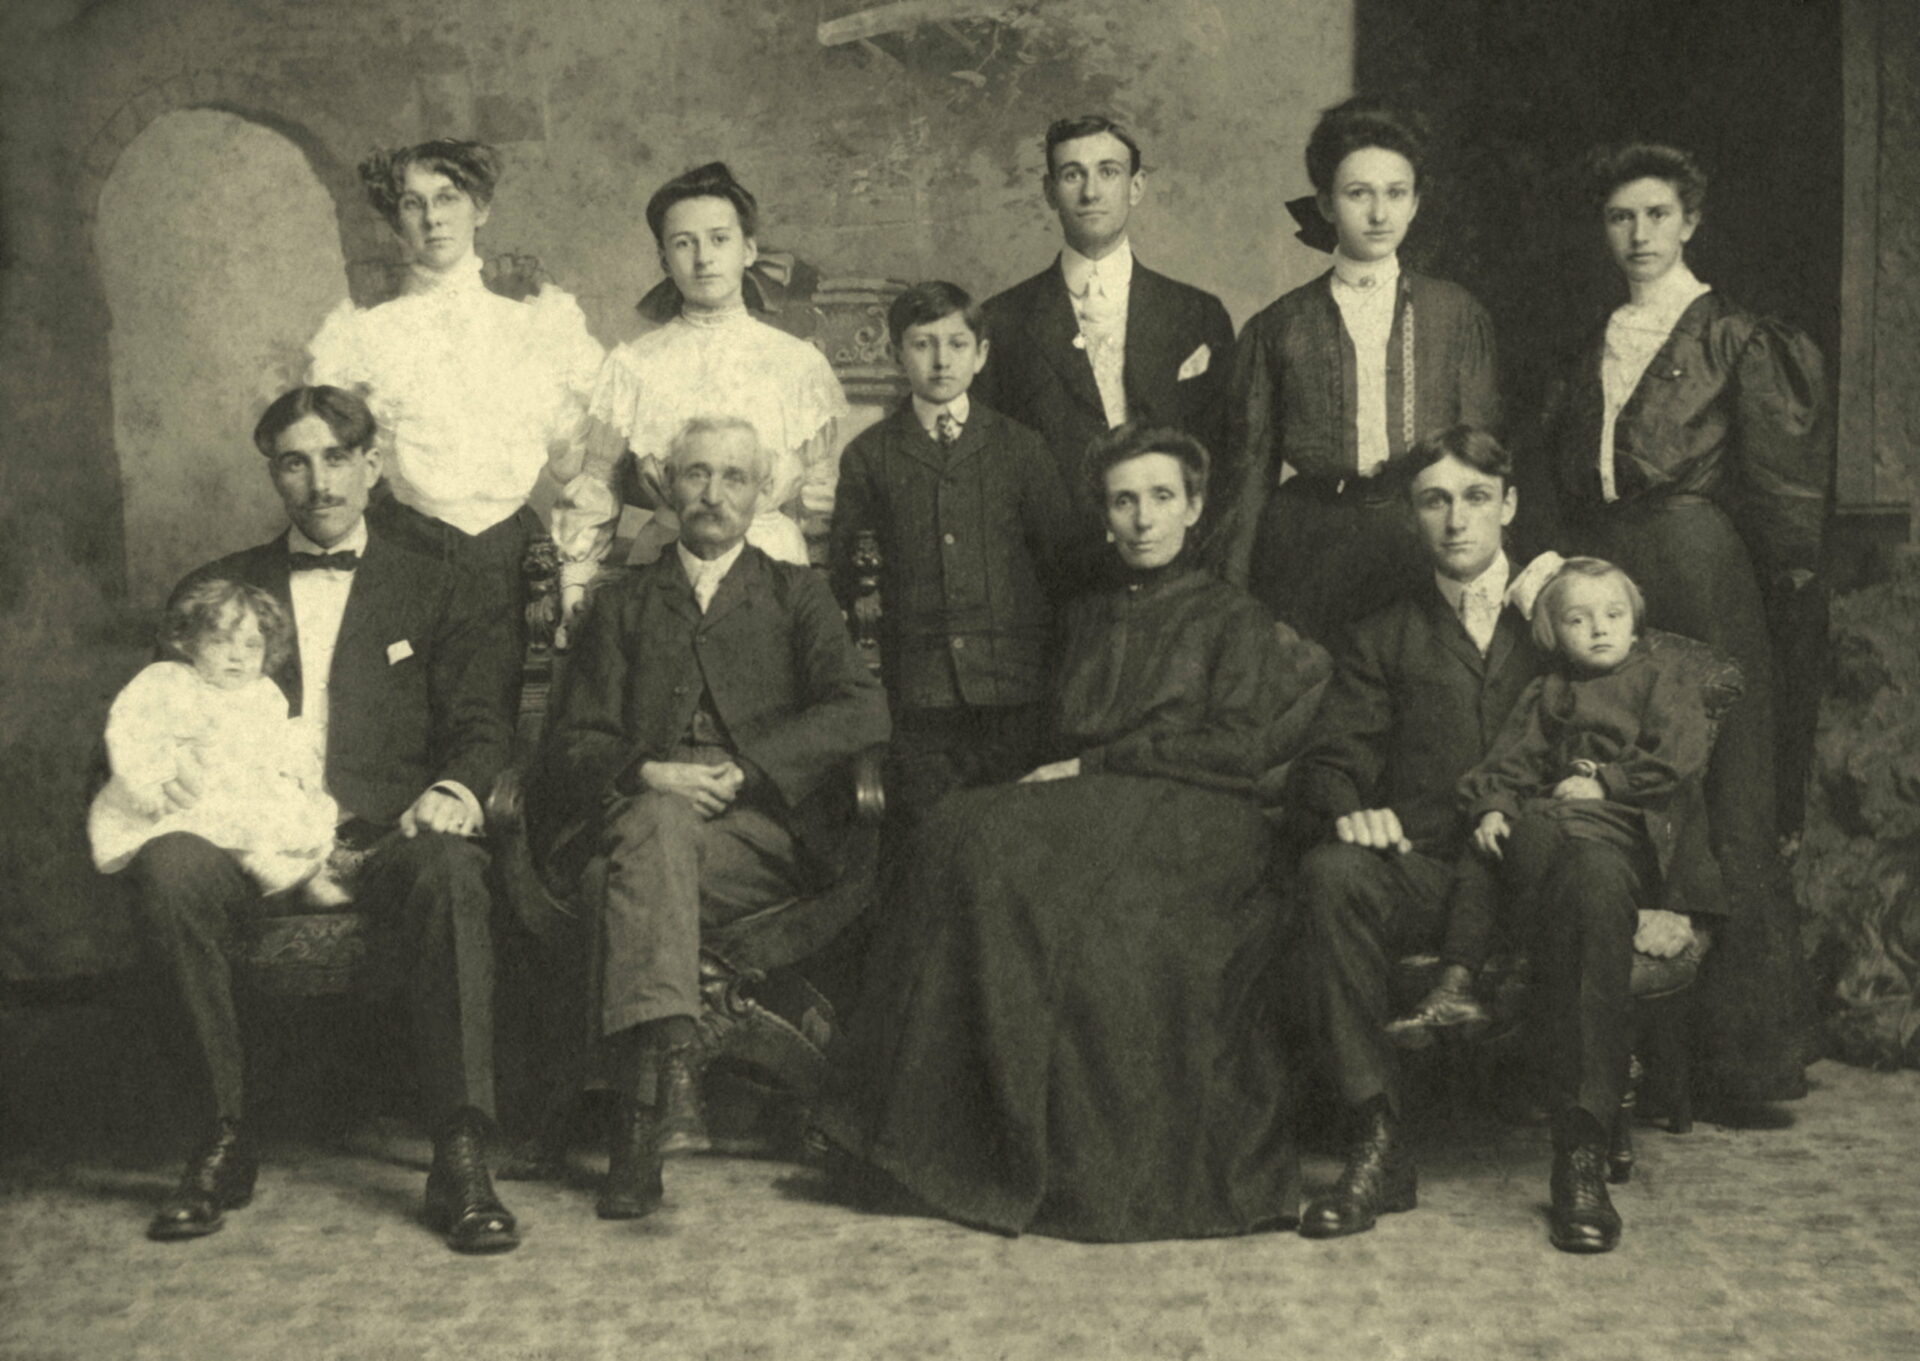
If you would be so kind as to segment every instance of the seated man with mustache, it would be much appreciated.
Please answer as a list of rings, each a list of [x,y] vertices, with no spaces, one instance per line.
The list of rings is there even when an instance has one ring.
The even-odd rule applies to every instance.
[[[774,468],[753,423],[736,417],[695,417],[684,425],[669,447],[667,491],[681,529],[675,551],[601,588],[591,600],[544,736],[531,803],[537,845],[549,866],[577,864],[595,851],[608,856],[600,957],[600,1032],[607,1042],[618,1102],[609,1173],[597,1207],[602,1218],[639,1218],[660,1205],[662,1154],[706,1145],[697,1086],[699,932],[830,884],[839,836],[850,826],[850,801],[831,776],[857,753],[888,738],[885,695],[859,656],[824,577],[807,567],[777,561],[745,540]]]
[[[335,386],[309,386],[286,391],[262,415],[253,436],[290,524],[276,539],[221,559],[190,575],[174,592],[176,601],[210,578],[241,583],[272,596],[292,622],[292,647],[271,673],[320,760],[326,792],[340,808],[339,841],[373,849],[359,876],[355,905],[372,918],[379,980],[407,998],[424,1111],[435,1140],[424,1215],[456,1252],[492,1252],[517,1247],[516,1222],[493,1192],[484,1154],[493,1116],[491,905],[481,803],[507,760],[520,662],[514,626],[485,579],[416,550],[368,525],[368,497],[384,471],[374,417],[359,396]],[[191,1078],[208,1111],[204,1140],[148,1230],[158,1241],[202,1237],[223,1227],[223,1212],[250,1202],[258,1168],[244,1125],[243,1049],[225,944],[262,896],[233,855],[193,832],[174,831],[145,842],[124,870],[150,960],[172,986],[189,1043]],[[190,781],[177,778],[165,790],[175,808],[191,808],[199,796]]]

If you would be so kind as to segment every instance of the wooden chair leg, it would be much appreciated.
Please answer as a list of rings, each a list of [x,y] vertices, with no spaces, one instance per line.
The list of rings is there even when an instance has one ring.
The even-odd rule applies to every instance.
[[[1690,1057],[1685,1024],[1691,1001],[1691,993],[1683,992],[1661,1000],[1657,1005],[1650,1036],[1657,1058],[1669,1131],[1674,1134],[1687,1134],[1692,1128],[1690,1077]]]
[[[1620,1105],[1615,1114],[1610,1136],[1608,1158],[1610,1183],[1626,1184],[1631,1178],[1635,1160],[1633,1129],[1638,1099],[1638,1090],[1643,1080],[1644,1070],[1638,1056],[1632,1056],[1629,1063],[1628,1079],[1624,1087]]]

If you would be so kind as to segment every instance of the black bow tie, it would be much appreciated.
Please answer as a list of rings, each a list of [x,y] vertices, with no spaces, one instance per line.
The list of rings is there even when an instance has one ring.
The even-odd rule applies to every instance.
[[[321,553],[290,552],[290,567],[292,571],[325,570],[352,571],[357,567],[360,557],[358,553],[350,550]]]

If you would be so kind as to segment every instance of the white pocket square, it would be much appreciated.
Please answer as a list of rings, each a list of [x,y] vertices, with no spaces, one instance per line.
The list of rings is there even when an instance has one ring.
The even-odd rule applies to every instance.
[[[414,651],[409,640],[403,639],[388,645],[387,654],[390,665],[398,663],[412,656]]]
[[[1185,381],[1208,372],[1212,353],[1208,344],[1202,343],[1188,357],[1179,368],[1176,381]]]

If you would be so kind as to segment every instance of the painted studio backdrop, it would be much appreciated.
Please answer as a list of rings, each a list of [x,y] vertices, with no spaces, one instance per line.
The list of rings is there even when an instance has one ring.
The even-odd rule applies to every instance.
[[[1491,0],[1025,0],[1021,3],[716,0],[700,5],[608,0],[303,0],[27,0],[0,15],[4,284],[0,340],[0,978],[12,983],[104,978],[134,958],[125,909],[89,869],[81,824],[106,703],[146,655],[156,605],[185,569],[272,532],[278,506],[246,435],[265,401],[299,373],[302,348],[338,301],[381,302],[397,284],[400,250],[365,201],[352,167],[370,149],[453,135],[497,144],[507,166],[479,247],[500,285],[543,275],[575,295],[604,345],[639,332],[635,303],[661,276],[642,208],[652,187],[688,165],[724,158],[760,196],[762,250],[789,253],[845,297],[876,281],[946,277],[985,297],[1043,267],[1059,239],[1039,189],[1042,129],[1057,115],[1098,110],[1121,116],[1142,138],[1149,187],[1131,232],[1141,261],[1221,296],[1236,322],[1326,267],[1295,235],[1284,203],[1309,191],[1300,150],[1317,111],[1361,89],[1419,104],[1432,118],[1436,154],[1406,258],[1469,287],[1493,312],[1517,430],[1553,367],[1611,300],[1611,274],[1573,185],[1576,156],[1593,142],[1643,134],[1691,144],[1715,172],[1710,221],[1690,259],[1703,279],[1812,333],[1837,372],[1841,423],[1833,644],[1788,679],[1795,722],[1821,725],[1797,873],[1827,996],[1883,1022],[1875,1056],[1915,1061],[1911,961],[1920,917],[1901,876],[1920,858],[1920,799],[1893,774],[1916,740],[1887,697],[1918,681],[1912,577],[1895,570],[1920,428],[1920,397],[1878,375],[1911,374],[1920,360],[1920,314],[1909,279],[1920,255],[1920,171],[1902,148],[1920,131],[1920,41],[1903,0],[1538,5]],[[879,378],[856,408],[872,420],[887,389]],[[875,343],[822,330],[822,348]],[[878,349],[839,364],[884,370]]]

